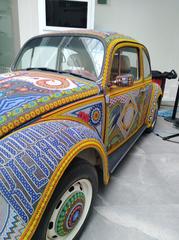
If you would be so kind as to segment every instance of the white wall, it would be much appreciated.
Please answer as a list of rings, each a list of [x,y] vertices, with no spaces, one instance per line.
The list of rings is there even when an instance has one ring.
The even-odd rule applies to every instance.
[[[12,18],[13,24],[12,22],[13,28],[14,44],[14,55],[17,55],[18,52],[20,47],[20,39],[19,24],[18,8],[18,0],[11,0],[12,6]]]
[[[18,21],[17,0],[0,0],[0,71],[5,71],[7,66],[7,68],[8,68],[12,62],[19,48],[19,36]]]
[[[95,15],[95,30],[114,31],[129,35],[138,40],[146,45],[150,53],[152,65],[152,68],[162,71],[168,71],[175,68],[179,75],[179,49],[178,45],[179,39],[179,0],[109,0],[107,5],[96,4]],[[19,16],[19,25],[21,45],[29,38],[40,33],[41,26],[39,26],[39,19],[38,4],[40,0],[18,0]],[[165,92],[164,100],[169,101],[174,100],[177,86],[177,80],[168,80]]]
[[[21,46],[30,38],[34,36],[39,34],[39,30],[38,11],[38,0],[18,0],[18,8],[19,22],[20,40],[20,44]]]
[[[179,4],[179,0],[112,0],[108,0],[108,4],[104,5],[96,4],[95,21],[95,29],[99,30],[112,31],[116,31],[125,34],[129,35],[141,42],[147,47],[150,53],[152,65],[152,69],[156,69],[162,71],[167,71],[174,69],[179,73]],[[177,80],[168,80],[167,85],[165,89],[165,93],[164,100],[168,100],[170,101],[174,100],[176,91],[177,84]]]

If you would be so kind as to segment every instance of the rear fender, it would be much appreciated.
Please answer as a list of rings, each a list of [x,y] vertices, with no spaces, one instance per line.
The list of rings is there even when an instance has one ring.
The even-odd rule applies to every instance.
[[[152,88],[153,86],[150,102],[149,107],[146,118],[145,123],[149,129],[152,125],[154,116],[157,104],[160,97],[161,95],[162,97],[162,91],[159,85],[155,83],[152,83]]]

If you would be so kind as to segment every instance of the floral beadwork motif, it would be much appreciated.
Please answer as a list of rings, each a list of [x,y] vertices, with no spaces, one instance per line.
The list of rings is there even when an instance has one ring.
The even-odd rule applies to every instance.
[[[83,211],[85,203],[85,195],[81,192],[76,192],[66,200],[66,201],[63,205],[61,210],[58,216],[58,219],[56,223],[56,232],[57,232],[59,236],[64,236],[70,232],[75,226],[78,222]]]
[[[100,104],[93,106],[91,110],[89,116],[90,114],[90,121],[91,125],[97,126],[98,125],[99,125],[102,119],[102,105]]]
[[[103,108],[103,103],[101,102],[98,102],[94,103],[88,104],[84,107],[81,107],[74,110],[64,114],[64,115],[77,117],[81,119],[85,122],[90,124],[90,125],[96,129],[100,137],[102,136],[102,130],[104,121]]]

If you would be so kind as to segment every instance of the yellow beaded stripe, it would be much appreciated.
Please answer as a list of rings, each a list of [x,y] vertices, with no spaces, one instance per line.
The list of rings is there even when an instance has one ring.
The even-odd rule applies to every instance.
[[[84,92],[76,94],[72,96],[68,96],[58,100],[36,109],[35,110],[30,112],[23,115],[11,122],[6,125],[5,125],[0,128],[0,137],[4,136],[6,134],[15,128],[19,126],[27,121],[31,120],[36,117],[55,108],[71,102],[72,101],[74,101],[87,97],[97,94],[99,91],[99,90],[96,86],[94,89]]]

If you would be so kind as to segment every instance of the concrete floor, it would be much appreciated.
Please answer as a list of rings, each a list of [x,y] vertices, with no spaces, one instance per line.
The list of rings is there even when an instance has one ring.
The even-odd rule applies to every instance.
[[[153,133],[143,135],[116,170],[112,175],[110,183],[107,187],[101,187],[95,205],[93,213],[81,238],[81,240],[165,240],[179,240],[179,144],[179,138],[172,139],[174,142],[164,141]],[[171,123],[166,122],[163,118],[159,118],[155,130],[160,135],[165,136],[179,131],[173,127]]]

